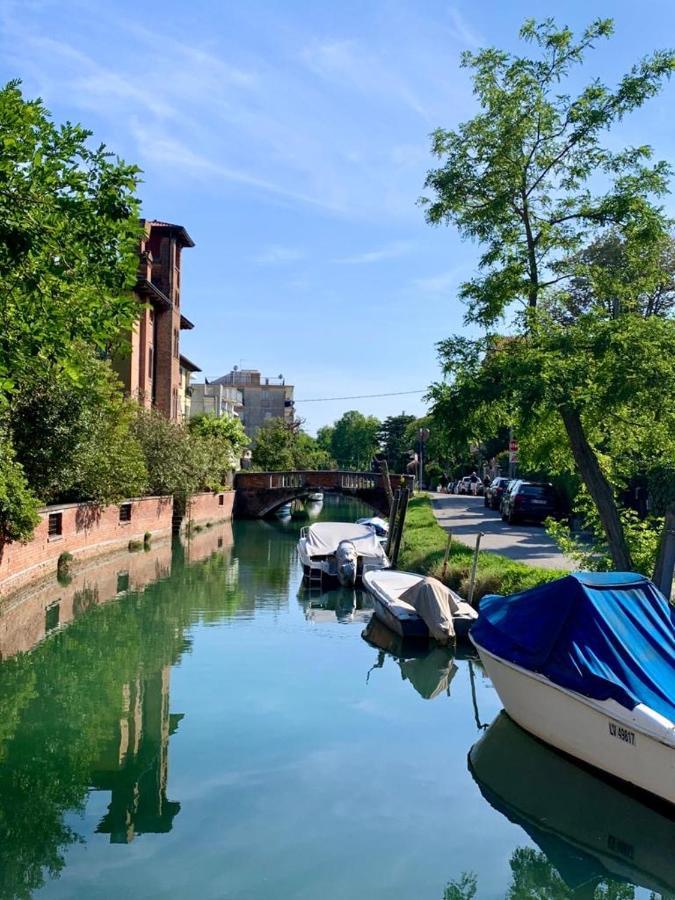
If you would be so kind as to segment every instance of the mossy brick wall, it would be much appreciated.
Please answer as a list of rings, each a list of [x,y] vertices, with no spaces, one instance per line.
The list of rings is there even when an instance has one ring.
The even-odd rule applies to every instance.
[[[141,541],[147,531],[154,536],[171,534],[173,503],[172,497],[148,497],[125,501],[132,507],[129,521],[120,521],[120,505],[101,507],[91,504],[70,504],[45,507],[40,512],[40,522],[30,543],[12,542],[0,546],[0,596],[5,596],[26,584],[54,572],[60,555],[66,551],[78,560],[102,554],[127,545],[130,540]],[[49,515],[61,513],[61,534],[49,536]]]
[[[189,520],[194,524],[209,522],[215,522],[232,519],[232,515],[235,496],[235,491],[227,491],[223,492],[194,494],[190,499],[188,514],[183,521],[185,525]]]

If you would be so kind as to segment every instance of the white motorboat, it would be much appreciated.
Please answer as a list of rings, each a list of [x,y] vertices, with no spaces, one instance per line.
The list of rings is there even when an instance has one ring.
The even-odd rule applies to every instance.
[[[648,579],[632,573],[577,573],[511,597],[492,596],[481,599],[480,618],[469,634],[507,712],[518,724],[546,742],[608,774],[675,804],[675,610]]]
[[[366,570],[387,568],[390,563],[374,531],[370,527],[344,522],[318,522],[302,529],[298,547],[298,551],[304,574],[311,582],[317,572],[321,577],[337,579],[343,586],[353,586],[361,577]]]
[[[389,533],[389,525],[386,520],[378,516],[372,516],[358,519],[357,524],[367,525],[373,529],[383,544],[387,541]]]
[[[324,500],[324,496],[323,492],[317,491],[311,493],[307,496],[307,500],[313,503],[322,503]]]
[[[471,625],[478,617],[476,610],[438,580],[413,573],[393,570],[380,571],[369,571],[364,574],[363,582],[373,596],[374,614],[393,631],[402,637],[435,638],[443,643],[455,637],[466,635]]]

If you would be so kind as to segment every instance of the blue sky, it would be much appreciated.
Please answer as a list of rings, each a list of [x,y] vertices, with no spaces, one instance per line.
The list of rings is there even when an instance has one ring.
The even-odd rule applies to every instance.
[[[100,3],[71,0],[0,0],[0,76],[22,79],[27,96],[41,95],[56,118],[81,121],[114,151],[143,167],[143,214],[185,225],[197,244],[183,256],[182,304],[196,328],[182,337],[182,351],[213,377],[237,364],[284,376],[296,386],[296,399],[417,390],[438,377],[434,342],[461,328],[462,310],[454,297],[458,283],[471,273],[476,253],[449,229],[430,229],[416,204],[430,160],[428,134],[435,126],[454,127],[476,110],[467,76],[458,66],[460,51],[486,45],[517,48],[517,30],[525,17],[551,15],[577,29],[596,16],[614,16],[617,35],[592,54],[583,75],[613,82],[640,56],[674,41],[675,5],[667,0],[535,3],[482,0],[454,5],[438,0],[320,0],[177,1],[141,5],[123,0]],[[652,143],[659,158],[674,159],[673,114],[674,84],[622,126],[611,139],[623,143]],[[420,395],[297,405],[311,432],[353,407],[382,417],[402,411],[423,413]]]

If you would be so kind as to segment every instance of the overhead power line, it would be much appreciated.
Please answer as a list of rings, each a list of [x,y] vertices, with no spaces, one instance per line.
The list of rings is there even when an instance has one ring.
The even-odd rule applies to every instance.
[[[297,403],[320,402],[339,401],[343,400],[364,399],[387,397],[400,396],[425,393],[429,389],[425,389],[397,392],[381,393],[373,394],[336,397],[312,398],[308,398],[294,401]]]

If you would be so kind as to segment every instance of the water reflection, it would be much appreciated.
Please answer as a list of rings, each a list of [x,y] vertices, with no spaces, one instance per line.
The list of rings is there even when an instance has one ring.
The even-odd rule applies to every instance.
[[[196,619],[212,620],[236,613],[241,601],[236,578],[232,577],[232,528],[222,524],[176,544],[162,543],[141,554],[117,553],[81,567],[66,586],[50,579],[32,591],[24,590],[5,604],[0,621],[0,646],[3,658],[0,673],[0,897],[26,897],[63,869],[65,848],[81,840],[64,814],[84,809],[90,791],[110,791],[110,803],[96,830],[109,836],[112,843],[129,843],[138,834],[168,832],[181,804],[167,798],[169,740],[183,714],[170,712],[170,669],[189,645],[188,629]]]
[[[545,856],[529,848],[518,848],[512,856],[511,869],[523,888],[525,878],[536,884],[559,882],[558,897],[633,896],[633,891],[614,893],[606,889],[616,882],[640,886],[659,893],[675,893],[675,821],[672,810],[660,809],[606,781],[531,736],[514,723],[505,713],[501,713],[470,752],[469,763],[472,774],[486,800],[497,810],[525,830]],[[516,882],[509,896],[521,896]],[[555,871],[545,871],[552,865]]]
[[[438,646],[431,642],[407,641],[394,633],[373,615],[362,635],[363,639],[378,650],[376,661],[368,672],[367,681],[374,670],[383,668],[387,657],[392,658],[399,667],[402,679],[409,682],[423,699],[433,699],[442,694],[450,695],[450,685],[457,671],[455,663],[455,649]]]
[[[351,623],[357,621],[368,622],[372,614],[372,601],[369,593],[362,589],[340,588],[328,591],[314,591],[304,585],[300,588],[298,599],[307,620],[313,623],[332,623],[336,621],[343,624]]]

